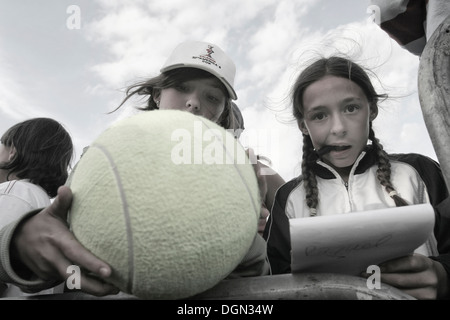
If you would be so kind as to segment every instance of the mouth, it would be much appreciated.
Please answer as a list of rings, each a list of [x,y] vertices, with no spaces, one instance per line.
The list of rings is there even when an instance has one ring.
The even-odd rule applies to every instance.
[[[326,154],[333,151],[339,152],[347,150],[351,148],[351,146],[347,145],[325,145],[317,151],[318,156],[321,157]]]

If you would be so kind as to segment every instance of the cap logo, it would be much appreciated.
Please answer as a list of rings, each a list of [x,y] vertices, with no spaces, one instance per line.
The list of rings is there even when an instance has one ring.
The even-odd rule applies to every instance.
[[[214,53],[214,47],[210,45],[209,44],[206,50],[206,54],[191,57],[194,59],[199,59],[204,63],[211,65],[213,65],[221,69],[221,66],[218,65],[214,58],[212,58],[212,54]]]

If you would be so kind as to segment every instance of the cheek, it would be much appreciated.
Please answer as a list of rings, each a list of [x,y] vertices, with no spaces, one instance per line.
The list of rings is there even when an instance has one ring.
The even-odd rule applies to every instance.
[[[360,127],[359,131],[361,136],[366,140],[368,139],[370,128],[370,123],[368,119],[365,123],[364,121],[364,125]]]
[[[324,126],[315,127],[313,126],[308,126],[308,129],[304,132],[308,133],[312,141],[314,148],[316,148],[320,147],[325,143],[327,136],[327,132],[328,131],[324,130]]]
[[[223,106],[216,108],[215,113],[215,121],[217,122],[223,113],[225,109],[225,108],[224,104]]]
[[[0,146],[0,162],[8,161],[9,155],[9,148],[5,147],[2,143]]]
[[[159,109],[162,110],[182,110],[184,109],[184,105],[180,95],[175,92],[171,89],[164,89],[161,91],[160,98],[160,102]]]
[[[212,105],[205,104],[205,106],[201,108],[201,112],[204,117],[212,121],[217,123],[223,113],[225,109],[225,107],[223,104],[222,106]]]

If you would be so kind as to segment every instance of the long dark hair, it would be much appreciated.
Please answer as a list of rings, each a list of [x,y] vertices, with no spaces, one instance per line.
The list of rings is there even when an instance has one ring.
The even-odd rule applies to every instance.
[[[68,177],[68,173],[73,157],[73,145],[72,140],[69,134],[59,122],[49,118],[34,118],[19,123],[8,129],[3,135],[0,140],[2,144],[8,147],[12,146],[16,149],[16,153],[14,157],[11,161],[0,163],[0,169],[8,170],[7,180],[12,173],[21,179],[29,179],[31,183],[41,186],[47,193],[52,198],[56,196],[58,187],[64,184]]]
[[[328,75],[345,78],[351,80],[359,86],[365,94],[371,109],[377,110],[379,100],[387,98],[387,95],[377,93],[370,79],[369,74],[364,68],[348,59],[337,56],[333,56],[328,58],[320,58],[304,69],[295,82],[292,93],[293,105],[293,114],[299,124],[304,120],[303,94],[308,86]],[[312,141],[309,135],[303,134],[303,147],[302,174],[306,195],[306,202],[313,216],[315,214],[319,199],[317,181],[312,166],[318,158],[317,154],[314,149]],[[372,121],[370,121],[369,136],[376,154],[378,166],[377,177],[381,185],[385,187],[386,192],[392,197],[395,202],[396,206],[401,206],[408,205],[407,202],[398,195],[390,180],[391,174],[391,168],[388,156],[379,140],[375,137],[375,133],[372,128]]]

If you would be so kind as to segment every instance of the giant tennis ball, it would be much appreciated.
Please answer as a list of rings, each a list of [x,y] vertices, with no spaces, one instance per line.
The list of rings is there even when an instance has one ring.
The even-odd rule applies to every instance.
[[[68,183],[73,193],[73,201],[69,217],[71,228],[77,238],[84,246],[101,259],[110,264],[113,270],[111,282],[124,292],[145,299],[179,299],[189,297],[209,289],[226,277],[241,261],[249,249],[256,234],[260,206],[257,180],[253,168],[240,144],[234,139],[233,135],[209,120],[181,111],[163,110],[145,112],[120,121],[108,128],[91,144],[74,169]]]

